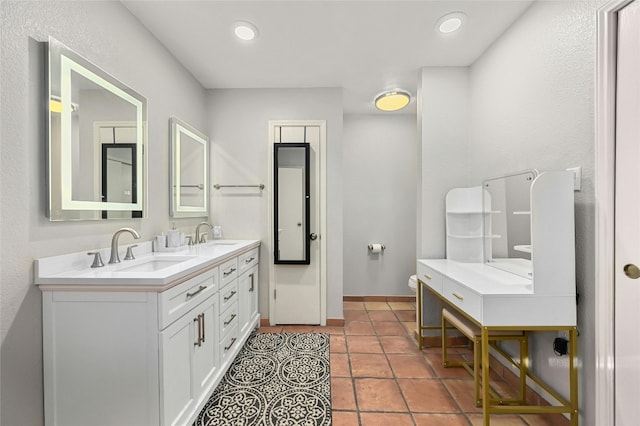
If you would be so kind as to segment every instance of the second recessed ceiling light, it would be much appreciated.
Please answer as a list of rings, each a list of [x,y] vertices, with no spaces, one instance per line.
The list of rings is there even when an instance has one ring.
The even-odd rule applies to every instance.
[[[234,24],[233,28],[235,36],[241,40],[246,41],[250,41],[255,39],[258,35],[258,31],[254,24],[244,21],[239,21]]]

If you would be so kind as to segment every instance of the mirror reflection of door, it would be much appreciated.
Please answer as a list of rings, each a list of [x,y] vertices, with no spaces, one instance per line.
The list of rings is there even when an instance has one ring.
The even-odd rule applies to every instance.
[[[134,160],[136,157],[136,144],[128,143],[119,143],[115,144],[102,144],[102,177],[101,181],[102,185],[102,196],[103,202],[128,203],[135,203],[137,200],[136,164]],[[122,218],[141,217],[141,212],[121,211],[102,211],[102,218]]]
[[[180,152],[180,166],[179,171],[180,175],[179,204],[180,207],[197,207],[206,208],[206,204],[203,179],[206,175],[205,165],[206,153],[205,147],[203,143],[195,139],[188,134],[184,132],[180,134],[179,146]]]
[[[275,220],[274,227],[275,231],[275,264],[309,264],[310,260],[309,253],[310,247],[308,226],[309,222],[309,145],[304,143],[275,144],[274,155],[275,173],[274,178],[275,192],[274,196]]]

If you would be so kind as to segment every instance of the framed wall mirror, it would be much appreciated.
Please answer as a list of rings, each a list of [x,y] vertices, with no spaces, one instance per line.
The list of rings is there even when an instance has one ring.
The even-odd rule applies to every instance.
[[[536,170],[527,170],[525,171],[489,179],[483,181],[483,204],[486,210],[484,225],[485,245],[485,258],[488,265],[528,278],[532,278],[532,262],[533,248],[531,242],[531,217],[530,194],[531,185],[538,174]]]
[[[274,251],[274,264],[310,264],[310,241],[311,237],[309,233],[310,213],[310,183],[309,172],[310,156],[309,143],[275,143],[274,148],[274,228],[275,232]]]
[[[170,117],[170,215],[175,218],[190,217],[206,217],[209,213],[209,139],[201,132],[176,117]]]
[[[51,221],[117,219],[143,217],[145,197],[144,193],[145,183],[144,148],[146,140],[147,100],[135,91],[53,38],[48,39],[48,86],[47,90],[48,126],[48,190],[47,215]],[[112,166],[127,167],[123,174],[118,174]],[[103,148],[107,145],[121,145],[121,147]],[[120,158],[125,154],[131,158]]]

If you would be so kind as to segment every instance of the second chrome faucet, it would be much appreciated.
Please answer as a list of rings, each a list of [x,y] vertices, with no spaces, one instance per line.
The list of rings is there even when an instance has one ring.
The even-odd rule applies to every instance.
[[[139,239],[140,237],[139,233],[135,230],[131,228],[122,228],[115,232],[112,238],[111,249],[110,255],[109,264],[117,263],[121,263],[118,252],[118,241],[121,234],[127,232],[131,234],[135,239]]]

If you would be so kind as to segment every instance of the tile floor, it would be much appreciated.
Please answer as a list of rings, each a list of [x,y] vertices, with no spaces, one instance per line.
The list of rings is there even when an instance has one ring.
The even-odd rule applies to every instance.
[[[420,351],[414,338],[415,324],[415,302],[344,302],[345,327],[288,326],[282,327],[260,327],[261,332],[322,332],[330,334],[331,380],[333,426],[402,426],[406,425],[451,426],[469,426],[482,425],[482,411],[473,404],[473,378],[462,368],[443,368],[441,364],[441,348],[427,348]],[[493,415],[490,423],[495,426],[564,426],[569,423],[563,416],[521,415]],[[462,347],[452,349],[450,355],[469,358],[472,351]],[[501,391],[509,392],[509,386],[504,382],[491,383]]]

